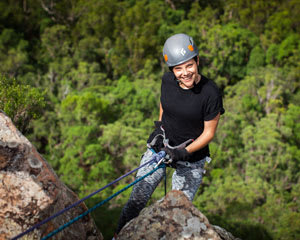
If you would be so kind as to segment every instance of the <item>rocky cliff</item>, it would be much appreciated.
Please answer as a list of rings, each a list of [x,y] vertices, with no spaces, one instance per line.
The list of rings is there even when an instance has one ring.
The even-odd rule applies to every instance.
[[[142,210],[138,217],[126,224],[119,234],[117,240],[138,240],[142,239],[147,240],[224,240],[239,240],[233,236],[233,235],[222,228],[217,226],[211,225],[208,220],[188,199],[183,192],[173,190],[166,195],[166,197],[152,205]]]
[[[26,230],[37,223],[49,217],[80,199],[61,182],[52,169],[35,148],[16,128],[8,117],[4,113],[0,111],[0,239],[9,239]],[[90,216],[86,216],[63,231],[54,236],[52,239],[88,239],[90,240],[103,239],[102,235],[97,229],[93,221]],[[43,225],[39,228],[28,234],[26,239],[39,239],[88,209],[83,202],[78,207],[73,208],[62,215]]]

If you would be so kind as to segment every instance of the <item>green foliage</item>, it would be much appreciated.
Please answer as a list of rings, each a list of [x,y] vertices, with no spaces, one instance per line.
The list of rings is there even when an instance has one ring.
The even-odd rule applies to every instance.
[[[1,75],[0,80],[0,109],[4,111],[13,121],[21,132],[26,132],[29,123],[32,119],[36,119],[40,117],[43,109],[45,106],[45,102],[44,98],[45,92],[42,92],[37,89],[27,85],[18,84],[16,80]]]
[[[146,89],[144,81],[139,81],[131,82],[126,76],[122,76],[118,81],[116,86],[111,86],[109,91],[115,108],[119,115],[123,120],[126,125],[130,125],[136,127],[143,123],[142,122],[143,119],[147,119],[153,116],[153,111],[158,117],[158,111],[159,105],[157,101],[156,94],[153,94],[158,91],[153,91],[150,87],[155,85],[152,83],[146,85],[149,85]]]
[[[4,29],[0,35],[0,59],[1,63],[0,68],[0,72],[7,75],[11,77],[15,77],[18,73],[22,73],[25,67],[25,65],[28,61],[28,54],[26,50],[28,47],[28,42],[24,40],[20,34],[18,34],[12,29]]]
[[[146,59],[157,59],[161,51],[160,47],[161,43],[157,32],[162,22],[164,10],[166,10],[165,4],[161,1],[156,0],[154,1],[149,1],[144,0],[138,1],[132,6],[127,2],[120,3],[120,9],[114,18],[115,24],[115,29],[114,36],[116,39],[116,44],[111,57],[113,67],[117,74],[128,73],[128,72],[135,73],[142,68],[145,63]]]
[[[223,17],[226,22],[234,20],[240,22],[243,26],[247,27],[252,31],[258,34],[264,32],[265,24],[269,18],[272,14],[277,13],[277,8],[279,4],[279,0],[264,1],[264,0],[251,1],[245,0],[232,0],[228,1],[225,1],[224,8],[225,12]]]
[[[199,48],[200,64],[203,73],[217,82],[221,86],[225,86],[229,84],[232,84],[241,79],[246,75],[247,67],[247,60],[253,47],[258,43],[258,38],[253,33],[246,29],[242,28],[236,24],[223,25],[225,26],[217,25],[208,30],[207,34],[200,40]]]
[[[280,43],[282,41],[289,35],[293,35],[293,33],[299,33],[299,17],[296,16],[299,15],[299,9],[300,5],[299,1],[295,0],[291,0],[293,1],[288,1],[284,4],[276,11],[272,13],[266,22],[265,26],[264,41],[263,39],[264,44],[276,43]]]
[[[292,144],[296,146],[298,145],[299,147],[300,139],[300,122],[299,118],[300,114],[300,107],[292,104],[290,105],[289,105],[287,110],[283,116],[283,122],[285,126],[291,130],[286,135],[287,141]]]
[[[41,37],[42,46],[45,48],[45,58],[54,59],[61,58],[69,54],[70,49],[70,45],[71,43],[69,39],[69,30],[66,25],[61,25],[57,24],[48,28],[46,28]]]
[[[284,39],[290,32],[291,26],[291,20],[288,16],[290,11],[284,10],[283,11],[277,12],[272,15],[268,20],[265,27],[266,27],[266,37],[270,37],[269,41],[277,43]]]
[[[276,128],[277,122],[277,114],[269,114],[267,118],[262,119],[257,123],[255,127],[250,126],[244,129],[243,133],[242,133],[245,152],[244,152],[242,158],[247,160],[245,163],[245,174],[253,177],[262,179],[266,182],[272,182],[278,190],[285,189],[292,181],[292,172],[295,166],[291,155],[287,149],[288,145],[282,141],[282,137],[278,128]]]
[[[257,45],[251,51],[248,63],[247,64],[247,74],[249,75],[254,69],[254,72],[257,68],[262,67],[265,65],[265,55],[264,51],[261,46]]]
[[[192,35],[199,49],[201,74],[212,78],[224,91],[224,105],[227,112],[221,118],[216,137],[210,145],[212,163],[206,166],[207,174],[198,195],[194,201],[195,205],[208,216],[210,222],[224,227],[241,239],[298,239],[300,199],[299,175],[300,165],[299,105],[300,99],[299,84],[300,72],[299,1],[260,0],[254,1],[243,0],[181,1],[144,0],[140,1],[101,0],[49,1],[29,0],[24,1],[6,0],[0,2],[0,73],[9,76],[0,78],[0,106],[14,121],[19,129],[26,132],[29,138],[50,163],[63,181],[82,197],[101,187],[137,166],[146,147],[146,141],[153,128],[153,121],[158,119],[161,76],[167,70],[161,54],[164,42],[171,34],[183,32]],[[121,208],[129,197],[130,189],[92,215],[106,239],[112,236]],[[102,200],[135,179],[131,176],[86,202],[90,206]],[[158,187],[149,204],[163,196],[163,187]],[[168,178],[171,178],[172,170],[168,170]],[[168,180],[168,191],[171,184]]]
[[[103,184],[108,183],[112,178],[113,169],[110,163],[110,157],[103,152],[103,147],[99,139],[101,133],[100,124],[104,124],[108,122],[110,118],[109,102],[100,94],[92,90],[88,90],[81,93],[69,94],[62,102],[59,110],[60,126],[60,144],[54,149],[60,153],[58,161],[58,171],[63,181],[76,191],[82,196],[97,188],[99,181]],[[86,182],[90,182],[87,186]]]
[[[277,45],[273,43],[273,44],[270,45],[267,51],[266,56],[266,62],[269,64],[275,65],[276,61],[276,58],[278,54],[278,47]]]
[[[300,35],[298,34],[291,34],[282,41],[280,45],[279,45],[277,58],[278,62],[281,66],[287,65],[292,66],[299,66],[300,62],[300,56],[299,58],[300,52]]]

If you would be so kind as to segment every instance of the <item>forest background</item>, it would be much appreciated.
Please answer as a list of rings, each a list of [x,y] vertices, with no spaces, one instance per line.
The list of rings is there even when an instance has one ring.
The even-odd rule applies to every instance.
[[[202,74],[214,80],[222,90],[226,112],[221,118],[216,136],[210,147],[213,161],[206,166],[207,172],[193,204],[208,217],[211,223],[225,228],[241,239],[300,239],[300,150],[300,96],[299,87],[300,65],[300,0],[215,0],[211,1],[171,0],[127,0],[1,0],[0,5],[0,109],[5,111],[51,165],[62,181],[82,198],[137,166],[146,146],[146,141],[153,128],[153,122],[158,116],[161,77],[167,69],[162,57],[163,42],[173,34],[182,32],[192,36],[199,48],[200,70]],[[96,211],[92,215],[106,239],[110,239],[116,226],[120,211],[130,194],[129,190]],[[86,202],[89,207],[107,197],[133,180],[133,175]],[[151,202],[164,197],[163,185],[154,192]],[[168,168],[168,179],[173,171]]]

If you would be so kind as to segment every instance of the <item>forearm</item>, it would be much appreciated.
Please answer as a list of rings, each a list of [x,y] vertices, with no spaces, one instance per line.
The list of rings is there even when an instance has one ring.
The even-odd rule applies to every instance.
[[[159,121],[162,121],[163,110],[162,105],[160,102],[160,110],[159,117]]]
[[[196,140],[186,147],[186,150],[190,153],[196,152],[197,151],[203,148],[207,145],[208,145],[211,140],[213,139],[214,135],[215,134],[208,131],[206,131],[202,133]]]

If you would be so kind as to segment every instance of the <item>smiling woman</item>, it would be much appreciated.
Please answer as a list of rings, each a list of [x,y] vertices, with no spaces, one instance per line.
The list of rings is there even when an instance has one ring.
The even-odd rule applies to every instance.
[[[191,37],[185,34],[176,34],[167,39],[164,46],[163,53],[164,58],[171,72],[163,74],[161,89],[161,99],[159,119],[155,124],[156,128],[147,141],[152,149],[147,149],[141,161],[141,165],[153,156],[153,151],[165,151],[171,159],[171,167],[176,168],[172,178],[172,190],[180,190],[192,201],[202,181],[205,163],[210,161],[208,144],[213,138],[215,134],[220,116],[224,112],[221,95],[218,88],[214,82],[199,74],[198,69],[199,61],[198,54],[198,50]],[[117,234],[126,223],[138,215],[141,210],[145,207],[153,192],[163,177],[163,170],[160,169],[154,173],[135,185],[128,201],[122,211],[117,231]],[[138,172],[136,176],[141,176],[152,170],[153,166],[147,166],[143,170]],[[191,139],[195,139],[188,146],[179,148],[171,147],[177,146]],[[168,140],[169,146],[161,137],[163,133]],[[153,139],[158,139],[154,144]]]

